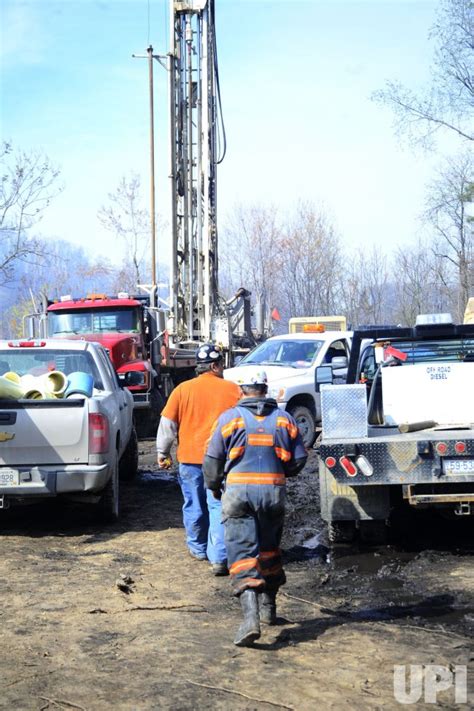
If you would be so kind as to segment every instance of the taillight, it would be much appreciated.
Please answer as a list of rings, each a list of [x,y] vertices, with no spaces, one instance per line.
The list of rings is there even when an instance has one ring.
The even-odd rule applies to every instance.
[[[466,444],[463,442],[459,441],[455,443],[455,449],[456,453],[461,454],[465,453],[466,451]]]
[[[336,465],[336,460],[334,457],[330,456],[328,456],[325,460],[325,465],[329,468],[331,469],[332,468]]]
[[[108,417],[100,413],[89,413],[89,454],[102,454],[109,451],[110,436]]]
[[[436,451],[440,456],[444,456],[446,453],[448,448],[446,443],[442,442],[438,442],[435,447]]]
[[[348,476],[352,477],[356,476],[357,472],[357,468],[349,458],[345,456],[342,456],[339,461],[341,465],[345,471]]]

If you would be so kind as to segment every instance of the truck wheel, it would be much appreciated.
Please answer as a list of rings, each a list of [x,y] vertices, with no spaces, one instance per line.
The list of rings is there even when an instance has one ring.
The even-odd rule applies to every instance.
[[[316,425],[315,417],[309,408],[301,405],[297,405],[287,409],[290,415],[295,419],[302,437],[304,446],[308,448],[312,447],[316,437],[316,433],[315,429]]]
[[[354,540],[356,531],[355,522],[346,520],[347,521],[334,521],[328,522],[328,538],[330,543],[348,543]]]
[[[118,520],[119,516],[119,472],[118,461],[116,457],[114,465],[112,475],[102,493],[98,506],[98,514],[101,521],[105,523],[112,523]]]
[[[137,434],[135,428],[132,428],[131,435],[128,444],[120,460],[119,467],[119,479],[125,481],[131,481],[136,477],[138,470],[138,443]]]
[[[359,522],[359,537],[361,542],[371,545],[383,544],[387,542],[388,532],[388,528],[384,520],[363,520]]]

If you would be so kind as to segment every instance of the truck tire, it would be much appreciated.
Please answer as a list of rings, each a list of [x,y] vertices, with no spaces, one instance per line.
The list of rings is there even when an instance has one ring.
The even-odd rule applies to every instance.
[[[118,455],[114,462],[112,475],[103,491],[100,499],[97,505],[98,507],[98,518],[103,523],[112,523],[117,521],[119,517],[119,476]]]
[[[388,529],[385,520],[361,520],[359,523],[359,537],[361,542],[370,545],[386,544],[388,535]]]
[[[328,538],[329,542],[334,544],[339,543],[349,543],[354,540],[356,532],[355,521],[346,520],[344,521],[334,521],[328,522]]]
[[[308,449],[312,446],[316,438],[316,422],[315,417],[309,408],[302,405],[296,405],[288,408],[288,411],[295,420],[297,424],[302,437],[304,446]]]
[[[119,478],[123,481],[131,481],[136,477],[138,470],[138,443],[137,434],[134,426],[132,429],[130,438],[126,448],[120,460],[119,467]]]

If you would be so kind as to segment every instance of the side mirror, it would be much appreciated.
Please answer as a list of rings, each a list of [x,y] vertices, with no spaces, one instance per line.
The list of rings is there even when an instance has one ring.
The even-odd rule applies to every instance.
[[[315,370],[315,388],[316,392],[320,392],[320,386],[323,384],[333,384],[333,370],[332,365],[320,365]]]
[[[348,368],[348,360],[347,356],[336,356],[331,359],[331,367],[334,369]]]

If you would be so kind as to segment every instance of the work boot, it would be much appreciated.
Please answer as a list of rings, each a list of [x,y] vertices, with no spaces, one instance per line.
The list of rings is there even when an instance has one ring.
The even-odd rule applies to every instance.
[[[238,629],[236,636],[233,643],[238,646],[249,646],[254,641],[260,637],[260,629],[257,594],[254,590],[246,589],[239,597],[244,619]]]
[[[259,595],[259,617],[261,622],[268,625],[272,625],[276,624],[277,617],[276,614],[276,592],[264,592]]]
[[[217,562],[219,563],[212,563],[211,566],[211,571],[214,576],[227,576],[229,573],[228,568],[226,563],[222,562]]]

